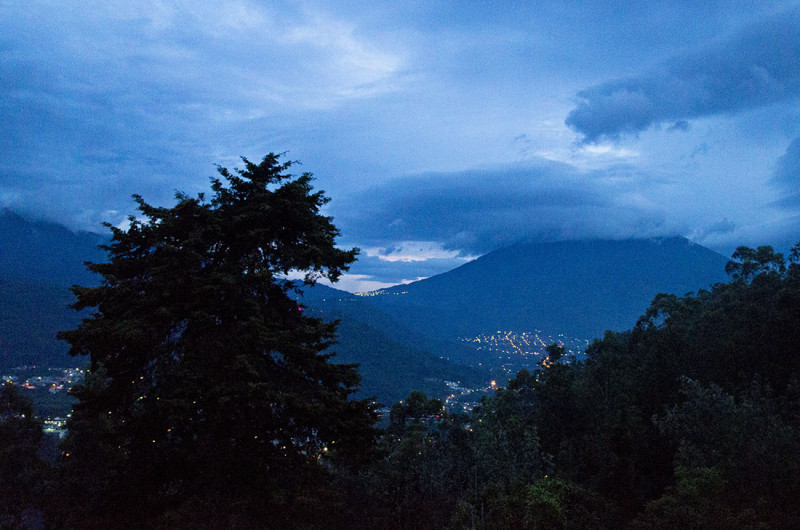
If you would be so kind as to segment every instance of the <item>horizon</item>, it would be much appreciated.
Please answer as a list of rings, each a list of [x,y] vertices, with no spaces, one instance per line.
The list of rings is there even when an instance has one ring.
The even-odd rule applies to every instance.
[[[698,245],[711,251],[728,260],[733,250],[727,254],[700,244],[684,236],[677,235],[646,238],[599,238],[567,239],[548,241],[532,241],[523,239],[491,250],[478,256],[473,256],[452,268],[440,271],[433,275],[391,284],[382,284],[366,290],[361,289],[365,284],[345,277],[344,281],[331,282],[324,278],[317,281],[318,284],[355,295],[368,295],[375,292],[426,280],[432,277],[450,272],[470,262],[484,257],[492,253],[520,245],[543,245],[565,243],[628,241],[656,241],[662,239],[681,239],[692,245]],[[18,217],[28,223],[42,223],[65,229],[77,236],[84,235],[101,238],[106,236],[100,232],[96,232],[88,230],[75,230],[58,222],[41,218],[37,219],[14,211],[9,208],[1,208],[0,213],[4,215],[9,215]],[[789,249],[774,249],[788,256]],[[301,276],[294,277],[290,275],[289,280],[301,279]]]

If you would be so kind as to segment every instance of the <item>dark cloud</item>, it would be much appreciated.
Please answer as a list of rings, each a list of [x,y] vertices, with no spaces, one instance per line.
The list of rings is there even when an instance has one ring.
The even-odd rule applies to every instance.
[[[676,121],[673,125],[668,128],[669,131],[688,131],[690,127],[688,121],[684,120]]]
[[[800,209],[800,193],[793,194],[787,195],[773,203],[776,206],[787,209],[792,210]]]
[[[0,153],[0,206],[37,214],[82,229],[97,229],[99,219],[118,224],[134,209],[129,196],[136,192],[155,204],[171,204],[175,189],[191,193],[206,190],[215,165],[231,166],[239,163],[238,155],[257,158],[272,150],[285,151],[312,143],[305,140],[322,120],[310,118],[350,101],[360,102],[388,88],[402,63],[390,51],[354,36],[349,25],[322,16],[312,17],[305,8],[286,4],[271,6],[244,1],[215,6],[208,4],[145,2],[132,6],[116,3],[60,4],[56,7],[36,2],[0,2],[0,19],[5,22],[0,37]]]
[[[800,9],[795,9],[751,26],[719,44],[701,51],[675,59],[647,75],[606,82],[579,92],[580,104],[567,115],[566,124],[583,135],[585,142],[595,142],[603,138],[615,139],[624,134],[636,134],[662,122],[675,122],[675,128],[684,128],[688,119],[724,113],[733,113],[795,98],[800,95]]]
[[[634,191],[644,180],[631,175],[627,168],[613,168],[602,173],[587,175],[566,164],[541,160],[535,163],[452,173],[434,173],[404,178],[337,201],[333,208],[337,224],[347,236],[365,246],[391,247],[397,241],[430,241],[440,243],[445,249],[458,250],[463,255],[478,255],[523,239],[556,240],[590,237],[645,237],[675,232],[665,223],[666,216],[661,207],[651,204]]]
[[[785,154],[778,159],[777,167],[770,182],[780,186],[796,190],[800,188],[800,137],[793,140],[787,148]]]
[[[301,2],[236,0],[222,4],[190,2],[0,2],[0,154],[0,206],[69,224],[71,228],[98,230],[100,221],[120,222],[136,210],[129,194],[138,193],[154,205],[172,205],[176,188],[191,194],[207,190],[215,165],[237,166],[240,154],[255,160],[270,151],[285,151],[318,177],[317,186],[334,198],[328,208],[343,232],[342,243],[365,249],[351,275],[392,282],[433,274],[464,262],[449,248],[469,257],[523,238],[622,237],[697,233],[711,241],[755,243],[798,226],[781,224],[768,233],[763,224],[799,211],[762,207],[780,188],[784,206],[798,208],[797,180],[777,180],[771,184],[749,177],[769,170],[765,146],[778,135],[798,134],[799,9],[736,34],[730,32],[798,0],[723,0],[626,3],[624,10],[596,1],[519,3],[504,10],[479,3],[308,1]],[[745,140],[736,143],[722,130],[704,131],[691,161],[681,159],[674,143],[695,117],[750,108],[774,101],[783,102],[748,114]],[[573,149],[573,135],[563,126],[570,95],[587,86],[568,123],[591,141],[663,125],[663,134],[640,151]],[[542,155],[597,169],[593,172],[546,161],[500,166]],[[349,195],[363,188],[365,175],[374,178],[375,189],[357,196]],[[733,185],[710,183],[709,174],[725,175]],[[486,169],[436,174],[436,169],[481,167]],[[719,35],[734,35],[710,48],[708,43]],[[712,224],[727,217],[736,225]],[[663,58],[687,54],[663,65]]]
[[[786,194],[776,202],[776,205],[790,209],[795,209],[800,208],[800,137],[793,140],[788,147],[784,155],[779,158],[774,172],[770,182]]]
[[[710,236],[725,235],[733,233],[737,227],[736,223],[733,222],[726,218],[725,218],[702,228],[694,233],[691,238],[702,241],[708,239]]]

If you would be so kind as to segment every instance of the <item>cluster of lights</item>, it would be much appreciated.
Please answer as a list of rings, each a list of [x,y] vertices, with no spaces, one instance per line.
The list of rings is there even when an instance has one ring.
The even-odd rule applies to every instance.
[[[404,295],[409,293],[406,291],[399,291],[395,292],[393,291],[389,291],[385,289],[379,289],[379,290],[363,292],[357,292],[353,294],[357,296],[368,297],[387,295]]]
[[[12,369],[12,373],[0,376],[3,382],[18,384],[23,388],[30,390],[41,388],[46,388],[52,393],[71,390],[73,384],[82,380],[85,373],[84,370],[77,368],[46,368],[47,374],[27,377],[23,378],[19,374],[22,372],[28,372],[36,370],[37,366],[25,366]]]
[[[546,348],[549,344],[556,343],[564,347],[566,355],[580,355],[588,345],[588,341],[575,338],[568,338],[561,334],[556,337],[545,335],[539,330],[530,332],[498,331],[491,335],[481,335],[469,338],[460,338],[459,340],[473,346],[479,351],[487,351],[494,352],[499,355],[508,355],[513,357],[524,356],[538,356],[544,353]]]
[[[444,398],[444,405],[445,409],[451,412],[455,412],[459,411],[468,413],[478,404],[482,395],[495,391],[497,388],[497,382],[493,380],[484,387],[480,388],[466,388],[461,386],[460,382],[448,381],[443,382],[451,390],[450,394]]]

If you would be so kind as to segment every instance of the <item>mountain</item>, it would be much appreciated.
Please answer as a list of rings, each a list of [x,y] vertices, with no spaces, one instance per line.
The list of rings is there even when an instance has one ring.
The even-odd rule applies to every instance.
[[[302,300],[311,315],[340,322],[335,362],[359,363],[362,376],[362,396],[375,395],[386,404],[403,397],[412,389],[421,389],[433,395],[443,395],[445,379],[476,385],[487,379],[487,366],[497,375],[512,375],[519,366],[534,367],[537,357],[513,353],[500,360],[496,344],[481,349],[460,340],[499,331],[534,332],[536,347],[561,337],[588,339],[601,336],[605,329],[630,329],[658,292],[685,294],[725,280],[725,257],[680,237],[645,240],[526,243],[500,249],[446,273],[406,285],[380,291],[366,298],[320,285],[304,289]],[[98,280],[84,269],[83,261],[103,261],[105,255],[96,246],[108,240],[99,234],[75,233],[57,224],[31,221],[5,210],[0,215],[0,369],[22,364],[71,365],[82,361],[68,358],[66,345],[55,340],[56,331],[74,328],[81,317],[66,306],[73,300],[66,286],[93,283]],[[519,347],[518,335],[506,335],[515,347]]]
[[[75,300],[67,287],[74,284],[91,285],[98,279],[84,268],[84,261],[105,261],[105,254],[96,247],[108,240],[99,234],[75,233],[58,224],[28,220],[8,210],[0,212],[0,371],[26,364],[73,366],[82,364],[85,360],[69,358],[67,344],[56,340],[57,331],[74,328],[83,316],[68,307]],[[311,314],[329,320],[341,319],[337,344],[331,350],[336,352],[333,362],[357,363],[362,377],[361,397],[376,396],[379,401],[388,404],[405,397],[411,390],[420,389],[431,395],[442,396],[446,393],[445,380],[460,381],[465,384],[479,384],[489,379],[488,374],[482,370],[452,363],[430,352],[446,352],[448,348],[404,328],[401,324],[352,294],[319,285],[313,288],[306,288],[305,301]]]
[[[684,295],[726,280],[724,270],[727,258],[681,237],[656,239],[612,241],[608,240],[574,241],[547,243],[522,243],[494,251],[448,272],[406,285],[397,286],[374,293],[369,299],[377,308],[418,332],[441,338],[471,337],[500,330],[541,330],[554,336],[561,334],[586,339],[600,337],[606,329],[619,330],[630,329],[657,293],[664,292]]]
[[[4,369],[23,364],[39,364],[61,366],[76,364],[68,355],[66,344],[55,340],[58,331],[75,327],[82,316],[67,306],[74,301],[68,286],[75,284],[90,285],[98,280],[85,269],[84,261],[102,261],[103,254],[96,246],[108,240],[99,235],[85,232],[75,233],[58,224],[40,221],[31,221],[5,208],[0,214],[0,368]]]
[[[66,287],[26,281],[10,281],[0,278],[0,371],[21,365],[74,366],[76,362],[68,356],[66,343],[55,340],[58,331],[76,327],[81,318],[79,314],[67,306],[74,301],[72,294]]]
[[[105,254],[97,246],[108,242],[108,238],[98,234],[86,232],[73,232],[61,225],[49,222],[29,220],[7,209],[0,211],[0,278],[9,281],[23,281],[69,287],[74,284],[89,285],[97,281],[97,277],[85,269],[84,261],[103,261]]]
[[[457,359],[461,364],[478,365],[482,356],[476,353],[473,348],[451,340],[424,333],[387,313],[372,303],[370,298],[335,289],[318,283],[312,288],[304,287],[301,302],[320,312],[328,320],[336,319],[357,321],[363,323],[398,342],[410,345],[419,350],[436,353],[437,358],[450,359]]]

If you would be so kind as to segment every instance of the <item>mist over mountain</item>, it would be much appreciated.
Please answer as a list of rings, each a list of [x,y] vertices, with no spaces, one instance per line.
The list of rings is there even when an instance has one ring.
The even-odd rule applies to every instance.
[[[564,334],[585,339],[600,337],[606,329],[622,330],[631,328],[656,294],[664,292],[682,295],[704,289],[727,278],[724,270],[727,258],[681,237],[643,240],[602,240],[543,243],[522,243],[497,250],[448,272],[409,284],[382,290],[369,299],[374,305],[411,328],[423,333],[442,338],[470,337],[499,330],[540,330],[553,335]]]

